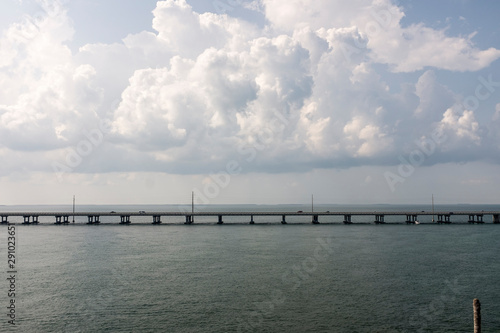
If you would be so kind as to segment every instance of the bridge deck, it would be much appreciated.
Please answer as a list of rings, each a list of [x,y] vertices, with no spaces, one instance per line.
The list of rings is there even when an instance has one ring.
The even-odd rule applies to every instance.
[[[265,212],[249,211],[231,212],[226,211],[212,212],[151,211],[117,212],[113,211],[109,212],[96,211],[92,212],[0,212],[0,225],[10,224],[9,217],[22,217],[25,224],[40,224],[39,217],[54,217],[57,225],[70,223],[70,218],[72,216],[71,223],[75,222],[75,217],[88,217],[88,224],[101,224],[101,217],[120,217],[120,224],[132,224],[131,217],[151,217],[153,224],[162,224],[161,217],[185,217],[185,224],[193,224],[196,217],[217,217],[218,221],[217,224],[223,224],[223,217],[229,217],[246,216],[250,218],[250,224],[255,224],[254,217],[281,217],[281,224],[287,224],[287,217],[298,216],[309,217],[312,224],[320,224],[319,217],[338,216],[343,216],[343,224],[353,224],[352,216],[374,216],[374,224],[386,224],[385,216],[405,216],[407,224],[419,224],[418,216],[436,216],[438,224],[448,224],[452,223],[451,216],[468,216],[468,222],[481,224],[485,223],[483,217],[486,215],[491,215],[494,224],[500,224],[500,212],[488,211],[460,211],[456,212],[400,211],[377,211],[311,212],[297,211],[293,212],[287,211],[276,212],[270,211]]]
[[[392,216],[417,215],[418,216],[445,215],[500,215],[499,211],[468,211],[446,212],[438,211],[434,212],[424,211],[365,211],[359,212],[355,211],[335,212],[292,212],[288,211],[276,212],[254,212],[250,211],[240,212],[229,212],[225,211],[215,212],[182,212],[160,211],[146,211],[145,213],[135,212],[104,212],[99,212],[12,212],[0,212],[0,216],[63,216],[189,216],[268,216],[311,216],[315,215],[322,216],[342,216],[346,215],[357,216],[377,215]]]

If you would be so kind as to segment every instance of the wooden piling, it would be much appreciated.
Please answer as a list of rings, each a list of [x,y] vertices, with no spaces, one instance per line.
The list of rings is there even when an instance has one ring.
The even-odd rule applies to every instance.
[[[481,333],[481,312],[480,314],[481,307],[480,302],[477,298],[473,300],[473,304],[474,322],[474,333]]]

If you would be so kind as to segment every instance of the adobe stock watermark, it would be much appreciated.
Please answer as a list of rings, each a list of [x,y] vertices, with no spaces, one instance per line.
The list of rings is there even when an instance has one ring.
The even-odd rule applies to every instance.
[[[25,42],[30,41],[36,38],[40,34],[42,26],[48,15],[48,12],[37,12],[35,15],[29,16],[24,17],[24,22],[20,25],[16,26],[17,30],[16,29],[17,36],[21,38]]]
[[[374,19],[366,23],[364,30],[368,38],[372,38],[378,35],[383,31],[389,29],[394,22],[394,17],[398,12],[397,7],[387,7],[387,8],[378,10],[372,9],[370,11],[370,16]],[[347,61],[351,61],[352,55],[360,53],[368,48],[368,40],[356,38],[353,40],[353,44],[343,43],[340,44],[340,48],[343,54]]]
[[[429,327],[431,323],[438,320],[443,321],[443,315],[447,307],[453,306],[458,294],[460,293],[460,288],[457,277],[452,281],[446,280],[444,288],[442,288],[441,294],[432,300],[427,306],[423,307],[411,315],[408,323],[413,328],[412,332],[429,332],[431,328]]]
[[[307,257],[297,264],[293,265],[282,274],[281,278],[282,286],[288,291],[294,292],[313,276],[321,263],[326,261],[328,257],[334,254],[334,243],[332,237],[326,238],[317,238],[317,243],[313,255]],[[237,318],[237,332],[253,332],[264,324],[264,320],[272,315],[275,310],[287,301],[287,297],[284,290],[278,288],[271,292],[269,298],[261,302],[254,303],[254,310],[247,314],[242,318]]]
[[[426,138],[423,140],[417,140],[414,142],[417,147],[406,157],[399,155],[398,159],[400,163],[397,169],[397,174],[386,170],[384,176],[391,192],[395,192],[397,184],[405,182],[407,178],[413,175],[416,169],[422,165],[426,160],[428,158],[436,152],[437,147],[444,143],[449,138],[444,134],[442,129],[436,129],[430,136],[430,138]]]
[[[111,132],[112,128],[112,121],[105,119],[101,119],[98,127],[91,130],[82,129],[82,135],[85,139],[82,139],[73,147],[69,149],[63,162],[53,161],[51,165],[53,170],[56,174],[60,182],[62,182],[64,174],[73,172],[75,168],[81,165],[85,158],[92,154],[104,141],[105,136]]]
[[[464,99],[462,105],[464,109],[474,111],[478,109],[482,101],[485,101],[491,97],[495,93],[496,89],[500,87],[500,82],[493,81],[493,77],[491,73],[486,79],[482,76],[478,77],[479,84],[476,86],[474,94],[470,95]]]
[[[60,15],[64,12],[63,6],[67,4],[69,0],[52,0],[50,1],[37,1],[40,8],[38,12],[32,15],[24,15],[22,23],[16,25],[16,30],[17,36],[25,42],[30,41],[38,37],[42,31],[45,24],[50,24],[50,20],[55,18]]]
[[[18,317],[17,312],[19,305],[19,297],[15,295],[20,292],[16,288],[18,280],[18,275],[17,266],[19,262],[17,261],[18,256],[16,251],[18,244],[17,242],[16,225],[9,225],[7,231],[7,264],[6,279],[8,288],[6,293],[7,297],[6,303],[7,313],[6,312],[8,326],[13,328],[17,325]]]
[[[417,168],[424,164],[427,159],[436,152],[438,147],[443,144],[448,140],[448,136],[444,132],[442,128],[438,128],[431,133],[430,137],[423,140],[416,140],[415,143],[416,148],[412,150],[407,157],[401,155],[397,156],[400,163],[397,168],[397,173],[388,171],[383,174],[391,192],[396,192],[396,185],[405,182],[407,178],[413,175]],[[481,103],[490,98],[500,86],[500,82],[494,81],[491,73],[487,78],[480,76],[477,78],[479,83],[476,87],[474,93],[466,97],[463,101],[461,105],[462,110],[476,111],[480,107]]]
[[[206,205],[211,203],[211,201],[219,196],[221,192],[230,185],[232,177],[241,174],[244,170],[245,164],[249,164],[255,161],[259,153],[269,148],[276,139],[277,133],[282,132],[285,128],[289,126],[289,122],[279,111],[273,111],[273,117],[266,126],[260,129],[252,138],[252,144],[240,144],[237,149],[238,154],[242,157],[242,162],[234,159],[227,162],[224,169],[209,175],[207,180],[204,185],[193,189],[196,204]],[[188,208],[184,206],[179,206],[179,211],[186,213]]]

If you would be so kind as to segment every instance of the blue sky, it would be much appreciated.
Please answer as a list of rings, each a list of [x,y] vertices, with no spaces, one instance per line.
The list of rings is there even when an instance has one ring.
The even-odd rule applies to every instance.
[[[4,162],[0,167],[0,181],[5,194],[0,194],[0,204],[58,204],[67,202],[75,193],[82,203],[185,203],[193,190],[199,203],[306,203],[314,192],[317,203],[427,203],[432,192],[441,203],[498,203],[500,132],[500,29],[497,17],[499,2],[461,0],[425,1],[239,0],[169,0],[163,1],[139,0],[5,0],[0,5],[0,157]]]

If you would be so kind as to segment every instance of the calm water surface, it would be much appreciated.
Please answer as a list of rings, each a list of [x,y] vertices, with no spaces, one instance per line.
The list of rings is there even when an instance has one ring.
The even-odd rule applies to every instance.
[[[30,226],[16,225],[17,237],[17,332],[402,332],[472,332],[472,299],[476,297],[482,301],[483,332],[500,332],[500,270],[498,244],[500,237],[500,226],[496,225],[454,225],[222,225],[170,225]],[[2,275],[7,276],[6,243],[7,227],[1,227]],[[12,331],[7,324],[7,298],[1,296],[3,312],[0,331]],[[0,292],[5,296],[9,287],[3,278]]]

